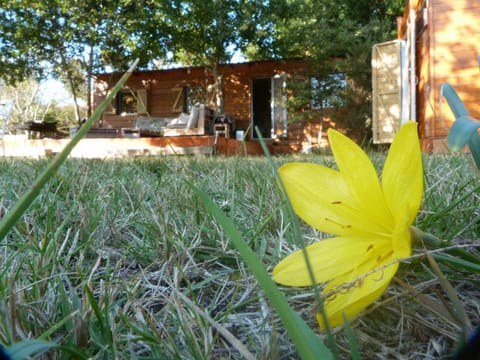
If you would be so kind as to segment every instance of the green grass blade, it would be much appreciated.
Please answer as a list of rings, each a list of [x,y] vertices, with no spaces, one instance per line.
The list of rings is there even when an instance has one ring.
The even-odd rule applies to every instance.
[[[78,314],[78,310],[74,312],[73,312],[66,317],[60,320],[60,321],[50,328],[40,336],[40,339],[47,339],[58,330],[62,328],[62,326],[63,326]]]
[[[88,285],[89,284],[85,284],[84,286],[84,290],[91,308],[93,311],[97,320],[100,330],[101,334],[104,335],[105,331],[104,321],[102,311],[92,291]]]
[[[452,256],[449,255],[433,254],[433,258],[439,261],[444,263],[448,263],[455,266],[461,267],[462,269],[474,272],[480,273],[480,265],[475,263]]]
[[[354,360],[361,360],[361,356],[360,352],[353,330],[350,325],[350,323],[344,313],[343,316],[345,331],[345,335],[347,339],[350,351],[351,351],[351,359]]]
[[[46,351],[52,348],[57,346],[55,343],[38,340],[25,340],[16,343],[5,349],[10,356],[12,360],[21,360],[26,359],[36,353],[41,353]]]
[[[60,153],[56,155],[43,171],[38,176],[30,187],[19,199],[13,206],[11,210],[4,216],[0,222],[0,241],[4,238],[16,222],[35,199],[38,195],[43,187],[65,160],[80,140],[84,137],[95,122],[100,118],[101,114],[105,111],[116,95],[121,89],[137,65],[138,58],[121,78],[113,88],[111,92],[97,108],[85,124],[81,126],[79,130]]]
[[[222,227],[225,232],[239,252],[242,258],[265,292],[266,295],[276,310],[285,326],[290,337],[294,343],[302,359],[334,359],[329,349],[325,346],[321,340],[303,320],[289,305],[285,297],[279,290],[264,267],[262,263],[255,253],[250,249],[240,233],[236,228],[232,220],[227,217],[220,208],[217,207],[205,192],[191,185],[192,188],[205,205],[208,211],[215,217]]]
[[[440,248],[450,246],[450,242],[444,241],[429,233],[424,232],[415,226],[411,226],[410,229],[414,240],[437,249]],[[467,264],[469,269],[473,265],[475,269],[480,269],[480,258],[465,250],[461,248],[452,248],[452,249],[445,250],[450,254],[460,258],[450,257],[453,259],[457,259],[458,261],[462,261]],[[446,257],[442,255],[438,255],[440,257]],[[437,258],[437,254],[433,257]]]

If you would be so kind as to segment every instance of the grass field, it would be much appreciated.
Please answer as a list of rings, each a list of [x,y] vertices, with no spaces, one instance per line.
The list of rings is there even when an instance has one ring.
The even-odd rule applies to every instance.
[[[50,359],[297,359],[298,355],[273,308],[219,225],[191,189],[190,183],[207,192],[211,198],[232,220],[269,271],[284,256],[296,248],[288,216],[271,168],[265,158],[179,157],[161,157],[117,160],[68,160],[0,245],[0,343],[7,346],[24,339],[46,339],[60,345],[39,357]],[[378,302],[351,324],[362,356],[366,359],[445,359],[453,351],[460,329],[456,317],[448,312],[453,306],[426,258],[421,244],[416,244],[417,256],[401,265],[397,278]],[[419,228],[446,240],[452,245],[480,244],[480,178],[464,155],[433,155],[425,157],[425,188],[424,201],[416,223]],[[438,256],[437,261],[460,301],[473,327],[480,324],[480,271]],[[46,164],[47,160],[18,160],[0,159],[0,215],[3,216]],[[282,289],[290,303],[317,332],[312,293],[309,289]],[[276,165],[295,159],[334,165],[331,157],[318,155],[274,158]],[[334,334],[342,357],[349,358],[349,347],[341,328]],[[328,236],[302,225],[303,236],[309,242]],[[383,164],[384,154],[376,153],[371,155],[376,163]],[[478,258],[476,248],[465,248]]]

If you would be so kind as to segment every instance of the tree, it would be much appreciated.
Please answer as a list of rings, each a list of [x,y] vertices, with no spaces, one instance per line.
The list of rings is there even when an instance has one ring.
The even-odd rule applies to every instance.
[[[292,106],[308,108],[312,97],[321,105],[321,99],[342,97],[352,110],[347,114],[343,113],[336,120],[347,128],[366,129],[369,124],[371,109],[371,49],[374,44],[395,38],[396,30],[396,18],[402,15],[404,0],[298,0],[284,1],[278,0],[271,14],[274,26],[272,45],[266,48],[254,47],[249,52],[280,58],[302,58],[310,63],[311,72],[310,76],[323,86],[317,87],[312,95],[309,84],[304,83],[309,79],[301,79],[298,84],[293,83],[297,96],[292,99]],[[303,116],[313,116],[311,111],[304,111]],[[349,84],[343,87],[345,81]]]
[[[46,101],[41,97],[42,91],[42,86],[35,78],[30,78],[12,85],[8,85],[3,88],[2,93],[3,97],[14,101],[14,105],[13,110],[8,120],[8,124],[7,131],[11,133],[16,133],[24,129],[24,125],[29,122],[39,121],[46,122],[58,122],[61,127],[68,127],[72,125],[72,120],[75,116],[75,110],[73,106],[59,106],[52,100]]]
[[[88,103],[88,113],[91,113],[90,94],[94,73],[103,70],[107,65],[122,70],[138,56],[143,67],[162,53],[161,38],[157,27],[157,46],[153,46],[153,39],[143,36],[143,32],[150,34],[154,33],[147,21],[150,17],[148,1],[112,0],[104,0],[100,1],[86,0],[72,2],[64,0],[46,0],[35,2],[34,6],[27,1],[7,0],[6,6],[0,10],[0,72],[6,81],[12,83],[33,75],[38,78],[46,76],[45,65],[52,66],[54,75],[64,80],[68,86],[77,105],[76,118],[80,121],[80,112],[78,108],[78,99],[82,87],[87,89],[86,99]]]
[[[219,65],[231,61],[234,52],[244,50],[252,43],[258,44],[271,36],[267,30],[271,26],[266,20],[270,4],[265,0],[210,0],[206,1],[184,0],[157,1],[153,0],[104,0],[100,1],[86,0],[73,2],[65,0],[42,0],[33,6],[26,1],[6,0],[7,4],[0,12],[0,73],[7,74],[7,81],[16,81],[32,75],[39,77],[46,71],[41,65],[46,63],[53,64],[54,74],[66,82],[75,100],[80,92],[81,80],[77,74],[84,73],[87,84],[86,101],[90,102],[93,75],[106,67],[121,71],[135,58],[140,58],[139,69],[151,67],[169,51],[174,56],[159,63],[180,62],[184,65],[206,66],[211,71],[215,86],[216,100],[219,112],[223,112],[222,75],[219,71]]]
[[[370,55],[372,44],[393,38],[397,16],[402,14],[403,0],[177,0],[84,0],[72,2],[65,0],[42,0],[32,5],[29,1],[5,0],[6,4],[0,11],[0,75],[8,81],[15,81],[33,75],[39,78],[45,71],[44,63],[52,64],[56,75],[68,84],[75,99],[82,92],[81,87],[86,80],[86,98],[89,103],[93,75],[108,68],[121,71],[135,58],[140,58],[139,69],[153,68],[156,63],[179,62],[183,65],[206,66],[211,72],[213,78],[218,112],[223,113],[223,78],[218,65],[231,62],[235,51],[242,51],[251,60],[301,58],[311,62],[312,76],[319,80],[318,99],[322,98],[345,80],[331,74],[344,73],[350,86],[342,90],[349,105],[355,107],[353,121],[369,121],[371,76]],[[305,102],[310,100],[310,94],[305,94]]]
[[[223,77],[219,70],[219,65],[230,62],[235,52],[245,50],[251,43],[259,38],[259,30],[264,23],[265,15],[268,9],[268,2],[259,0],[208,0],[204,1],[186,0],[172,0],[158,3],[155,14],[164,14],[162,20],[166,20],[169,37],[167,47],[173,53],[172,61],[176,61],[186,65],[207,66],[213,75],[217,110],[223,114],[223,95],[222,91]]]

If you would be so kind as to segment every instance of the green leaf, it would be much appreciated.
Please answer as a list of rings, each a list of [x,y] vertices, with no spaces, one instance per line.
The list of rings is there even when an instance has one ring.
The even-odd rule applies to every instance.
[[[23,360],[36,353],[40,353],[57,346],[57,344],[40,340],[25,340],[13,344],[5,349],[10,356],[12,360]]]
[[[351,351],[351,359],[354,360],[361,360],[361,356],[359,348],[352,328],[349,321],[343,312],[342,316],[343,316],[345,331],[345,335],[347,339],[350,351]]]

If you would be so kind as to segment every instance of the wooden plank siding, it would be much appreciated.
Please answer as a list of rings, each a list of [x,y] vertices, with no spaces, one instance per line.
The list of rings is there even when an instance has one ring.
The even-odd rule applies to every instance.
[[[453,120],[453,116],[445,100],[440,100],[440,89],[442,84],[447,82],[454,86],[469,112],[476,118],[480,119],[480,74],[477,57],[480,53],[480,2],[467,0],[420,0],[415,2],[417,21],[420,25],[417,29],[416,50],[416,68],[418,80],[417,91],[417,116],[423,148],[428,151],[438,151],[445,150],[446,137]],[[400,39],[405,32],[409,11],[408,5],[399,28]]]
[[[223,85],[224,113],[234,121],[233,128],[248,130],[247,135],[247,140],[252,139],[252,81],[256,79],[271,79],[274,75],[287,74],[287,82],[293,79],[302,78],[308,78],[308,67],[306,62],[300,60],[278,61],[272,60],[222,65]],[[175,105],[183,88],[199,86],[208,89],[204,103],[215,109],[215,99],[213,95],[213,79],[210,71],[203,67],[186,68],[135,72],[128,81],[126,88],[137,90],[146,89],[146,109],[151,117],[176,117],[183,109]],[[318,112],[318,116],[289,124],[286,139],[276,139],[269,142],[276,144],[272,150],[283,152],[287,152],[307,150],[313,147],[325,146],[326,142],[319,144],[318,139],[326,140],[326,131],[330,125],[335,127],[324,110]],[[101,120],[95,127],[117,128],[132,127],[136,118],[142,114],[137,114],[122,116],[115,113],[115,103],[103,114]],[[93,103],[96,107],[107,95],[109,90],[115,83],[121,74],[98,74],[96,78]]]
[[[419,134],[422,139],[430,137],[433,131],[431,127],[432,124],[424,119],[432,117],[435,111],[435,105],[430,101],[431,85],[431,74],[430,70],[431,62],[430,45],[431,39],[428,25],[426,25],[419,30],[419,38],[417,39],[416,60],[416,65],[418,81],[417,102],[417,116],[419,123]]]

